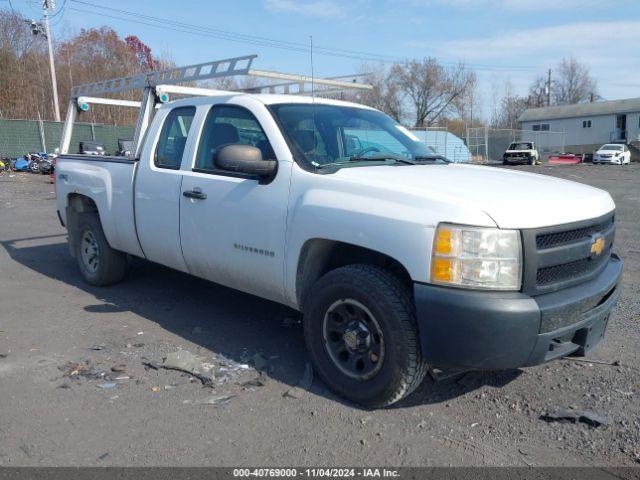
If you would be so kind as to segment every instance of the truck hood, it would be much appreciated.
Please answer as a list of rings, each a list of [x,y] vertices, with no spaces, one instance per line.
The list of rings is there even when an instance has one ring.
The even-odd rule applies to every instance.
[[[485,213],[501,228],[525,229],[564,224],[599,217],[613,210],[615,206],[609,194],[605,191],[575,182],[542,175],[485,166],[454,164],[441,165],[391,166],[377,166],[344,168],[333,174],[339,179],[381,190],[385,190],[394,196],[407,195],[424,199],[425,205],[446,203],[453,207],[459,206],[465,209],[476,209]]]
[[[529,149],[525,150],[506,150],[505,153],[531,153],[535,152],[535,150]]]

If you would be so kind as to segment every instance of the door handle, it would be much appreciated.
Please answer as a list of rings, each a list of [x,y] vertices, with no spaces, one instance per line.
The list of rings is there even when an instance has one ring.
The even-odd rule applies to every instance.
[[[205,200],[207,197],[207,195],[201,191],[199,190],[194,190],[196,189],[189,191],[185,191],[183,192],[183,196],[194,199]]]

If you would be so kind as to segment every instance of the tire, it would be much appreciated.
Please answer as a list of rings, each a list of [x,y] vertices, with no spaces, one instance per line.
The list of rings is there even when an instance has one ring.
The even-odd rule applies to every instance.
[[[422,357],[414,308],[409,289],[388,271],[374,266],[357,264],[339,268],[324,275],[312,289],[312,296],[305,305],[304,326],[306,344],[314,366],[319,375],[330,388],[338,394],[360,405],[371,408],[386,407],[408,395],[420,385],[427,371],[427,366]],[[340,334],[332,331],[333,325],[351,325],[361,321],[351,318],[338,323],[331,318],[340,318],[338,311],[350,310],[370,318],[364,327],[369,326],[368,334],[371,350],[364,354],[352,351],[346,340],[348,333]],[[359,355],[368,359],[353,361]],[[364,367],[358,370],[358,361]],[[378,354],[374,359],[374,350]],[[348,357],[343,358],[344,351]],[[350,364],[353,368],[349,373]],[[342,352],[336,353],[342,347]]]
[[[99,217],[96,213],[79,213],[75,231],[75,254],[81,274],[86,282],[95,286],[104,286],[116,283],[123,279],[126,273],[127,265],[127,257],[125,253],[112,249],[108,243],[104,234]]]

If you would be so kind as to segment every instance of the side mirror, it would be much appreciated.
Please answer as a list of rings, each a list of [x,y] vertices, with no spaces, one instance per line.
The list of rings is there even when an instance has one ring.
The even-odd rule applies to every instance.
[[[219,169],[234,172],[257,176],[263,178],[271,177],[276,174],[277,166],[277,162],[273,160],[263,160],[261,150],[253,146],[240,144],[233,144],[222,147],[219,151],[214,154],[214,165]]]

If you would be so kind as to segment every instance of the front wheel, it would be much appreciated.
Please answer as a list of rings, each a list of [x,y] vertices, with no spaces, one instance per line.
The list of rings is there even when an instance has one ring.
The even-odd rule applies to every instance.
[[[305,310],[305,340],[313,363],[320,376],[330,388],[340,395],[356,403],[369,407],[382,407],[390,405],[411,393],[422,381],[428,368],[422,357],[414,308],[409,289],[392,274],[381,268],[368,265],[350,265],[331,271],[321,278],[312,289]]]
[[[104,286],[116,283],[125,276],[127,264],[126,254],[111,248],[104,234],[99,217],[96,213],[83,213],[78,215],[78,221],[75,230],[75,254],[81,274],[86,282],[95,286]]]

